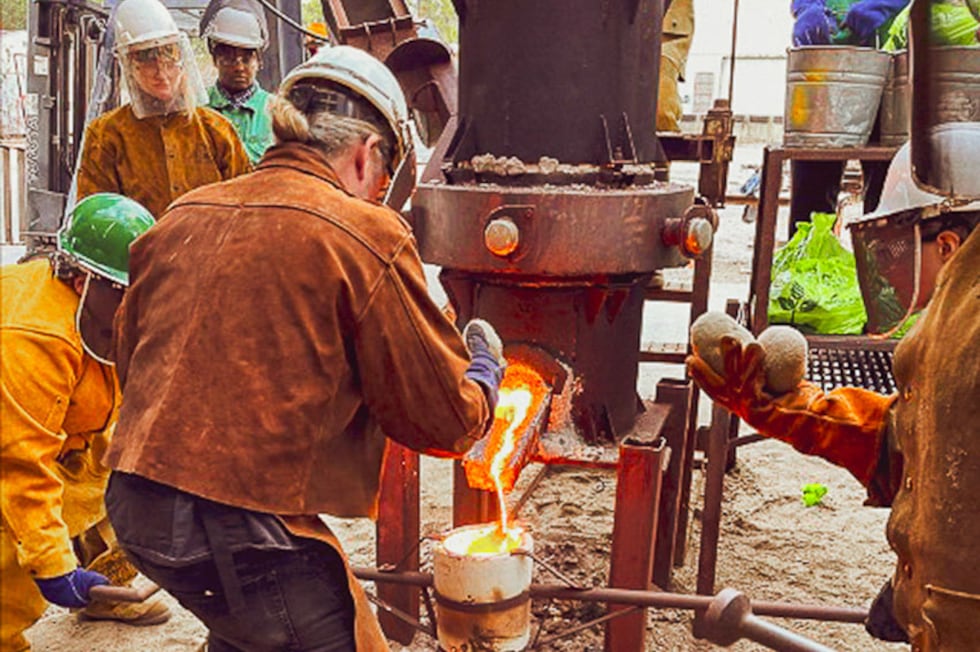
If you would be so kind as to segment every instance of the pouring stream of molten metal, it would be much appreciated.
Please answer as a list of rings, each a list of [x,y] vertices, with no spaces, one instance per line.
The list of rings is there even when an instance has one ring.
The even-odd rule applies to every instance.
[[[544,398],[544,384],[539,374],[524,365],[517,364],[509,367],[499,391],[499,397],[495,412],[495,421],[490,434],[501,433],[492,441],[500,443],[490,460],[488,471],[494,485],[499,503],[499,521],[495,524],[488,524],[483,528],[452,533],[445,541],[446,547],[460,554],[498,554],[510,552],[520,546],[523,530],[520,526],[509,524],[502,475],[510,458],[514,453],[521,427],[528,418],[531,408]]]

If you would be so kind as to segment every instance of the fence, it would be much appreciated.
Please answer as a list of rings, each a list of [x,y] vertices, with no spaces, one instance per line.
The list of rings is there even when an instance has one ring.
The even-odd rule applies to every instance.
[[[27,213],[25,170],[25,159],[26,139],[22,138],[0,140],[0,190],[2,190],[2,213],[0,219],[2,226],[0,233],[0,244],[18,244],[22,243],[21,226],[26,223]]]

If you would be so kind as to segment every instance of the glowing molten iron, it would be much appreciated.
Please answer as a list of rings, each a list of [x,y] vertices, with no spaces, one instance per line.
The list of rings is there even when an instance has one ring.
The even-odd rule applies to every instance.
[[[445,540],[446,548],[457,554],[498,554],[510,552],[519,545],[523,531],[520,526],[509,524],[505,498],[505,487],[509,490],[515,484],[517,471],[513,458],[517,449],[517,440],[530,424],[542,401],[549,391],[540,374],[522,363],[512,363],[507,368],[500,388],[498,401],[482,464],[471,464],[467,466],[467,476],[471,485],[488,487],[491,483],[498,497],[500,519],[497,524],[488,524],[483,528],[458,531]]]
[[[443,542],[444,547],[450,552],[461,556],[470,555],[490,555],[507,554],[518,548],[523,537],[523,529],[518,526],[513,526],[508,529],[506,536],[501,529],[501,523],[489,523],[482,526],[459,529],[449,534]]]

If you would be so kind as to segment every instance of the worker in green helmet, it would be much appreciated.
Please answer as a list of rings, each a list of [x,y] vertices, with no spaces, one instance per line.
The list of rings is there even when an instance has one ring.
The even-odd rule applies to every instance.
[[[115,194],[103,193],[84,198],[73,210],[58,235],[57,250],[50,256],[0,268],[0,460],[3,488],[0,494],[0,652],[19,652],[30,647],[22,633],[40,617],[50,603],[82,609],[81,616],[127,621],[131,624],[154,624],[169,618],[167,607],[158,601],[130,609],[124,618],[113,612],[115,603],[88,603],[89,588],[98,584],[125,583],[125,561],[117,551],[109,550],[84,569],[75,555],[72,539],[99,523],[103,538],[112,540],[102,500],[109,470],[100,464],[121,398],[109,351],[113,318],[128,282],[129,244],[154,224],[153,216],[137,202]]]

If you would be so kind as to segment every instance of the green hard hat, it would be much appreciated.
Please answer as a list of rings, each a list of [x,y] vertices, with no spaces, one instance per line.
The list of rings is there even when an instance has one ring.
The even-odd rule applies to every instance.
[[[115,193],[97,193],[83,199],[75,205],[58,235],[58,249],[67,254],[80,266],[98,275],[127,286],[129,282],[128,268],[130,244],[154,224],[155,220],[148,210],[136,201]]]

